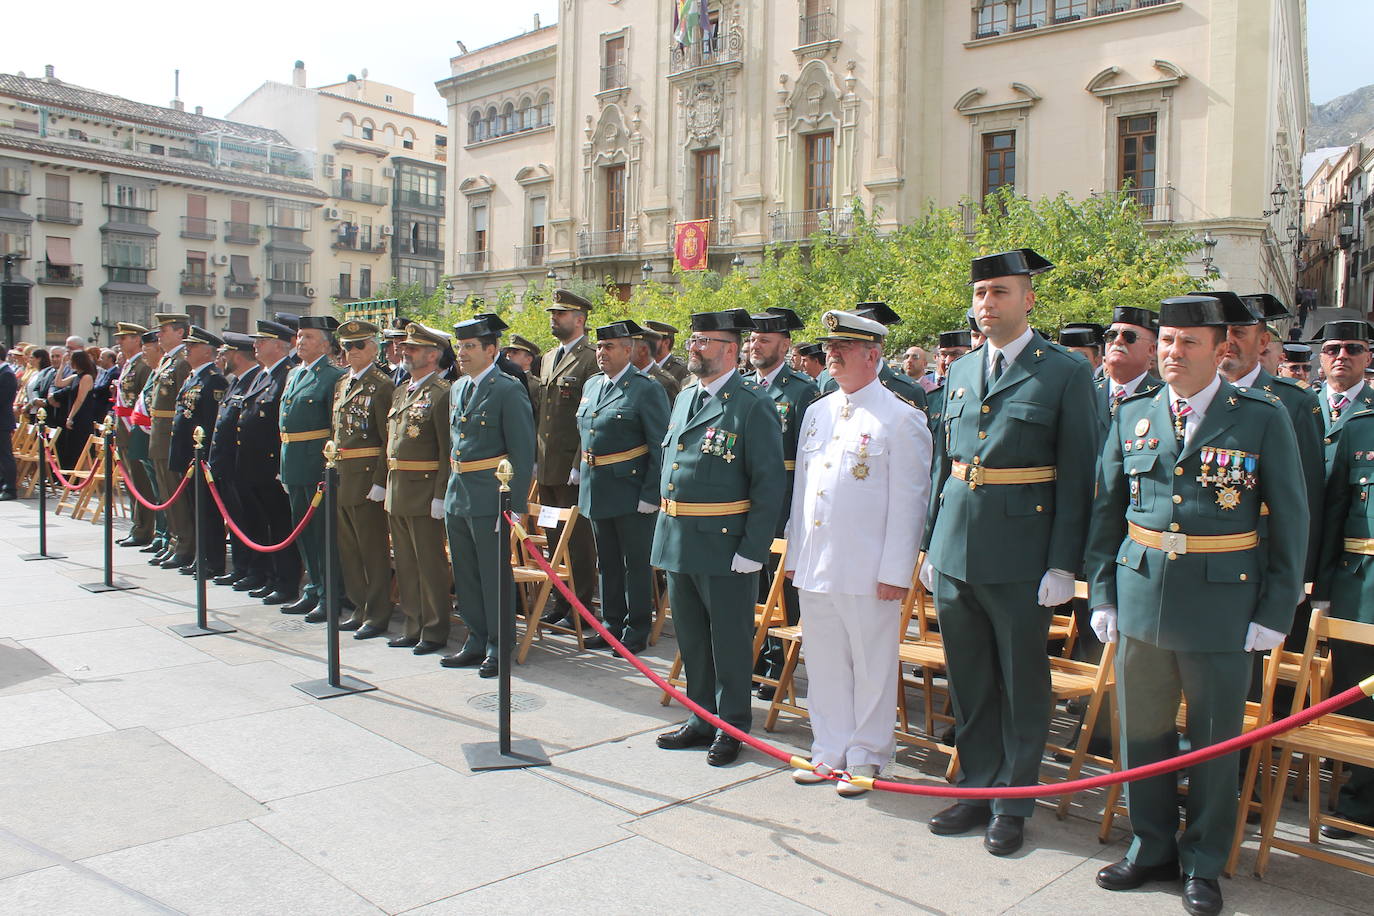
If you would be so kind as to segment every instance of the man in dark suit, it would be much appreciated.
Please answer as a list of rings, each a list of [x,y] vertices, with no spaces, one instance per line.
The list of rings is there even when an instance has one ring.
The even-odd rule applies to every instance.
[[[228,383],[213,363],[217,349],[224,341],[202,328],[192,325],[185,339],[185,353],[189,371],[178,394],[171,430],[168,465],[174,479],[180,480],[197,457],[194,433],[198,429],[207,435],[213,430],[218,409]],[[185,575],[196,574],[196,557],[201,557],[205,575],[211,577],[223,575],[225,562],[223,521],[202,479],[200,498],[202,502],[201,524],[196,528],[192,515],[192,528],[196,549],[190,553],[190,561],[178,570]]]
[[[227,391],[220,402],[208,455],[208,462],[218,489],[233,521],[241,527],[247,523],[245,505],[240,493],[241,487],[238,471],[238,426],[246,395],[262,370],[253,357],[253,338],[237,332],[225,332],[224,357],[232,378]],[[267,555],[253,552],[231,531],[230,538],[230,568],[226,574],[215,579],[215,584],[233,586],[244,582],[243,590],[251,590],[266,584],[270,562]]]
[[[11,364],[7,361],[8,353],[8,345],[0,341],[0,501],[12,500],[16,498],[16,468],[12,447],[12,436],[16,423],[12,407],[18,394],[18,379]]]

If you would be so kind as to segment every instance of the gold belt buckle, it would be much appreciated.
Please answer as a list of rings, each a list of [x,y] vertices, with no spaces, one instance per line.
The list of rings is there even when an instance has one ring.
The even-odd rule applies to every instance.
[[[677,513],[677,501],[669,499],[664,501],[664,505],[663,508],[666,514],[670,516],[676,517]]]
[[[596,467],[596,456],[589,450],[584,450],[583,454],[583,458],[589,467]]]
[[[1160,549],[1171,554],[1182,555],[1187,553],[1187,536],[1179,532],[1161,532],[1160,537]]]
[[[971,490],[975,489],[979,486],[983,485],[985,479],[984,468],[980,465],[968,465],[966,472],[966,482]]]

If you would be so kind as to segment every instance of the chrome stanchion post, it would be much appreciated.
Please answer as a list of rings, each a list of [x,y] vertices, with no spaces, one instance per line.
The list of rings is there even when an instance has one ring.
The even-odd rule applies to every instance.
[[[40,407],[37,411],[38,439],[38,449],[37,453],[38,467],[39,506],[38,508],[39,548],[37,553],[23,554],[20,559],[28,561],[59,559],[65,558],[65,554],[49,553],[47,549],[47,525],[48,453],[49,441],[46,424],[47,413],[45,408]]]
[[[204,427],[196,427],[193,432],[192,483],[194,487],[195,569],[197,616],[196,623],[173,625],[168,629],[185,638],[209,635],[220,635],[235,632],[234,628],[210,625],[208,621],[207,592],[204,571],[204,558],[207,545],[201,543],[205,505],[205,482],[203,465],[205,441]]]
[[[104,442],[103,466],[105,478],[104,483],[104,582],[81,584],[82,589],[95,593],[100,593],[133,589],[136,585],[123,581],[116,582],[113,577],[113,546],[114,542],[113,519],[115,503],[114,468],[113,458],[115,423],[114,414],[107,414],[102,427],[102,434]]]

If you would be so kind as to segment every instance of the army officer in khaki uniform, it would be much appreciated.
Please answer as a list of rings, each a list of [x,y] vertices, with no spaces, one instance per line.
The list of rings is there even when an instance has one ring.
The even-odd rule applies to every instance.
[[[190,329],[189,315],[178,313],[160,313],[155,315],[159,343],[164,354],[157,368],[150,377],[153,396],[149,411],[151,423],[148,451],[153,467],[158,493],[165,498],[174,492],[181,481],[170,469],[169,458],[173,420],[177,411],[177,400],[183,384],[191,369],[186,359],[185,339]],[[189,488],[183,495],[164,511],[168,534],[168,544],[163,552],[155,555],[149,565],[159,565],[164,568],[178,568],[193,562],[194,522]]]

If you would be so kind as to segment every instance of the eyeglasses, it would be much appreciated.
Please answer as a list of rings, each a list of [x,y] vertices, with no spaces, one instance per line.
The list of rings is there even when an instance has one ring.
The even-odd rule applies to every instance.
[[[482,343],[474,339],[461,341],[456,349],[463,352],[470,352],[482,349]]]
[[[346,351],[355,349],[360,350],[364,349],[369,342],[368,338],[359,340],[352,340],[342,341],[341,344],[342,348]]]
[[[1338,356],[1343,351],[1350,356],[1358,356],[1367,352],[1369,348],[1365,344],[1357,343],[1334,343],[1322,345],[1321,354],[1329,356]]]
[[[728,339],[718,338],[714,338],[698,335],[691,335],[686,342],[688,347],[702,348],[706,346],[710,343],[718,342],[723,343],[730,343],[734,341]]]
[[[1115,341],[1118,337],[1123,340],[1126,345],[1132,345],[1136,343],[1140,336],[1136,331],[1128,329],[1123,330],[1109,329],[1104,334],[1104,341],[1109,344]]]

